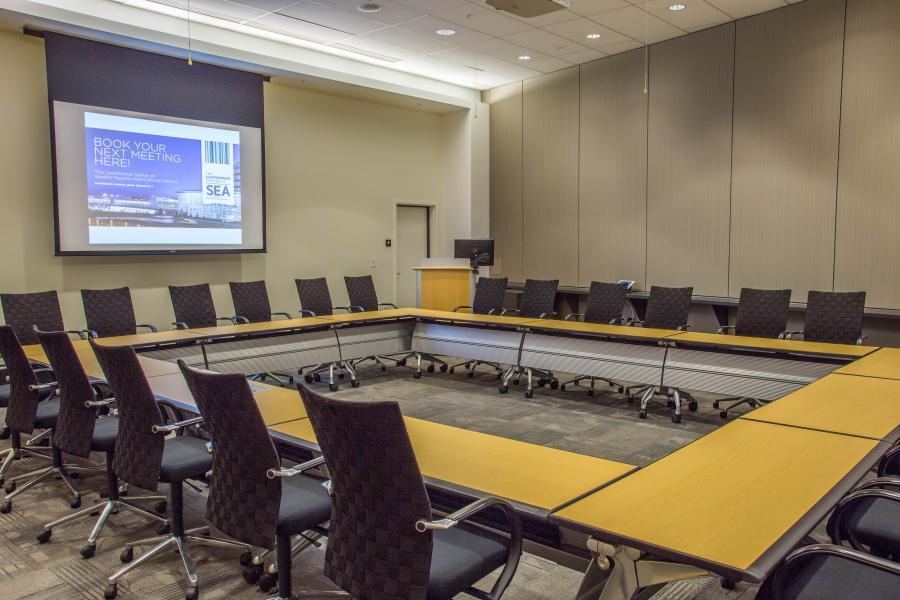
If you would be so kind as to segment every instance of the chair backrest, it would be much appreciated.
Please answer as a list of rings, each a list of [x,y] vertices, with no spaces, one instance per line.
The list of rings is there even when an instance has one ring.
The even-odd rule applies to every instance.
[[[322,277],[321,278],[303,279],[295,279],[298,294],[302,310],[310,311],[317,315],[329,315],[333,314],[333,305],[326,278]]]
[[[91,345],[108,383],[112,387],[117,401],[119,424],[113,463],[113,471],[120,480],[154,492],[157,488],[165,440],[163,435],[152,432],[152,426],[165,423],[161,412],[135,351],[129,346],[103,346],[91,340]]]
[[[272,320],[272,312],[265,281],[261,280],[250,282],[230,282],[229,284],[235,311],[235,315],[245,317],[252,323],[270,321]]]
[[[280,467],[279,458],[245,376],[238,374],[222,374],[192,369],[179,360],[179,364],[212,439],[213,449],[213,467],[207,503],[207,518],[211,524],[232,538],[258,547],[273,548],[281,498],[281,483],[279,479],[268,479],[266,471]]]
[[[787,329],[787,324],[789,313],[791,293],[791,289],[775,290],[770,290],[747,288],[742,288],[735,322],[735,334],[759,337],[776,338]]]
[[[431,507],[413,449],[397,402],[352,402],[325,397],[300,384],[299,389],[332,478],[332,512],[325,563],[325,575],[355,598],[411,599],[422,600],[426,595],[433,543],[431,532],[418,533],[415,528],[416,520],[431,518]]]
[[[185,323],[189,328],[212,327],[217,325],[216,313],[209,284],[204,283],[190,286],[169,286],[169,291],[174,312],[176,322]]]
[[[555,299],[558,286],[558,280],[544,280],[526,279],[519,309],[519,316],[528,317],[540,318],[542,314],[548,314],[554,312]]]
[[[46,331],[61,331],[65,329],[57,293],[53,290],[44,292],[13,294],[0,294],[5,323],[13,328],[20,344],[25,345],[38,344],[38,339],[34,331],[34,327]]]
[[[585,322],[607,324],[622,317],[627,293],[625,286],[614,283],[592,281],[589,291],[584,316]]]
[[[36,333],[56,378],[60,399],[60,410],[53,436],[53,446],[62,451],[85,459],[90,455],[93,433],[98,409],[87,407],[85,403],[96,399],[94,390],[68,335],[65,331],[48,332],[38,331]]]
[[[657,286],[652,286],[647,303],[644,326],[650,328],[669,329],[674,330],[687,324],[690,310],[693,287],[674,288]]]
[[[85,313],[87,328],[92,331],[97,333],[99,337],[107,337],[136,334],[137,326],[130,289],[126,287],[112,289],[96,290],[81,289],[81,295]]]
[[[477,282],[472,307],[472,312],[476,314],[489,314],[493,311],[499,313],[503,308],[508,281],[507,277],[480,277]]]
[[[350,277],[344,277],[349,299],[350,305],[362,307],[366,311],[374,311],[378,310],[378,302],[377,295],[373,280],[369,274],[364,276]]]
[[[12,327],[8,325],[1,325],[0,330],[0,354],[5,364],[8,374],[10,389],[10,396],[6,416],[6,423],[14,431],[28,434],[33,431],[37,408],[40,398],[39,391],[30,391],[29,386],[37,384],[37,379],[31,364],[23,350]]]
[[[866,296],[866,292],[836,292],[808,291],[807,306],[804,329],[804,339],[810,341],[849,344],[855,344],[862,336],[863,324]]]

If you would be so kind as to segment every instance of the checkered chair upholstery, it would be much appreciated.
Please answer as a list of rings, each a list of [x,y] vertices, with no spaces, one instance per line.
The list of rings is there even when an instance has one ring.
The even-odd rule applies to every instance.
[[[209,284],[204,283],[190,286],[169,286],[169,291],[174,312],[176,322],[184,323],[190,328],[213,327],[217,325],[216,313]]]
[[[81,293],[88,330],[95,332],[101,337],[109,337],[136,334],[137,326],[130,289],[126,287],[112,289],[96,290],[81,289]]]
[[[627,292],[625,286],[614,283],[592,281],[589,290],[584,318],[585,322],[593,323],[608,324],[615,320],[621,319]]]
[[[311,312],[316,316],[333,314],[333,305],[326,278],[322,277],[320,278],[304,279],[295,279],[295,282],[302,310]]]
[[[365,276],[351,277],[344,277],[351,307],[352,306],[359,306],[365,311],[376,311],[379,309],[377,295],[373,279],[369,274]]]
[[[207,503],[207,518],[212,525],[234,539],[263,548],[273,549],[282,493],[282,480],[266,478],[267,470],[280,468],[279,458],[245,376],[238,374],[221,374],[198,371],[182,365],[182,370],[213,441],[213,468]]]
[[[230,282],[229,284],[236,316],[244,317],[252,323],[272,321],[272,312],[265,281],[260,280],[251,282]]]
[[[28,434],[32,433],[35,427],[35,419],[40,399],[39,392],[29,390],[29,386],[37,384],[37,378],[29,361],[22,348],[12,327],[8,325],[1,325],[0,330],[0,353],[9,375],[10,395],[9,404],[6,414],[6,423],[14,431]]]
[[[667,329],[674,330],[684,326],[688,323],[693,287],[674,288],[657,286],[652,286],[650,291],[643,326],[649,328]]]
[[[162,425],[164,421],[156,400],[134,350],[127,346],[101,346],[91,340],[91,345],[108,382],[114,391],[118,406],[119,427],[112,467],[114,472],[120,480],[147,490],[156,491],[158,484],[165,440],[164,436],[152,432],[153,425]]]
[[[866,292],[836,292],[808,291],[807,308],[804,329],[804,339],[810,341],[849,344],[856,344],[862,336],[863,321],[866,297]]]
[[[61,331],[65,329],[56,290],[43,292],[15,294],[0,294],[0,302],[3,308],[5,323],[13,328],[20,344],[25,345],[38,344],[38,339],[34,332],[34,327],[46,331]]]
[[[790,304],[791,290],[769,290],[746,288],[742,288],[735,323],[735,334],[758,337],[775,338],[786,331]]]
[[[558,280],[542,280],[526,279],[523,292],[518,315],[522,317],[540,318],[542,314],[549,314],[554,312],[555,299],[558,286]]]
[[[433,542],[432,532],[418,533],[414,526],[418,519],[431,519],[432,511],[415,456],[397,402],[352,402],[329,399],[301,385],[300,391],[332,478],[332,515],[325,561],[325,575],[355,598],[377,600],[422,600],[426,599]]]
[[[67,333],[63,331],[51,332],[37,331],[37,336],[55,374],[60,397],[60,409],[53,437],[53,447],[74,456],[86,458],[90,455],[96,419],[98,413],[97,409],[87,407],[85,403],[96,399],[94,391],[71,341]]]
[[[477,282],[472,308],[472,312],[476,314],[489,314],[492,312],[499,313],[503,308],[508,282],[508,278],[504,277],[480,277]]]

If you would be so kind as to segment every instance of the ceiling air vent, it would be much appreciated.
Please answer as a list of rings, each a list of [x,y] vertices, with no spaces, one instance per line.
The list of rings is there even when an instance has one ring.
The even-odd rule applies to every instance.
[[[517,16],[525,18],[535,17],[550,13],[559,10],[569,8],[570,4],[570,0],[486,0],[486,3],[498,10],[504,11]]]

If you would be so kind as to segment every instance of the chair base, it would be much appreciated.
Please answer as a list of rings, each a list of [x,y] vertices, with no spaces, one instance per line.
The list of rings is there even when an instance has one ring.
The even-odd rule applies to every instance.
[[[758,399],[749,397],[730,397],[717,400],[713,402],[713,407],[717,409],[721,409],[719,414],[722,419],[727,419],[729,411],[739,406],[746,404],[752,409],[754,409],[761,405],[768,404],[768,401]],[[721,408],[723,403],[731,403],[724,408]]]
[[[414,378],[418,379],[422,377],[422,369],[421,367],[423,359],[431,364],[425,370],[430,373],[435,372],[435,364],[440,364],[440,372],[447,372],[449,368],[449,364],[445,361],[432,354],[426,353],[414,353],[416,361],[416,366],[414,376]]]
[[[659,395],[666,397],[668,406],[674,409],[671,419],[673,423],[680,423],[682,419],[682,397],[688,400],[688,408],[691,412],[695,412],[698,408],[698,402],[692,395],[677,388],[670,388],[658,386],[647,386],[641,389],[642,393],[640,403],[640,407],[638,415],[640,419],[646,419],[648,412],[648,406],[650,401],[654,396]],[[635,387],[625,388],[628,390],[635,389]]]
[[[501,378],[504,371],[503,367],[498,363],[487,361],[471,360],[465,362],[452,365],[449,367],[449,371],[452,375],[457,367],[462,367],[468,371],[467,376],[470,378],[474,378],[475,374],[475,369],[480,365],[487,365],[494,369],[495,375],[498,379]]]
[[[335,378],[335,373],[337,373],[339,379],[344,379],[346,371],[350,376],[351,387],[359,387],[360,383],[352,361],[341,361],[336,362],[316,365],[308,370],[298,370],[298,374],[304,375],[304,379],[307,384],[311,384],[315,381],[321,381],[321,373],[328,371],[328,383],[330,392],[339,390],[339,385]]]
[[[595,392],[595,385],[596,381],[601,381],[607,383],[607,386],[617,388],[618,393],[622,393],[626,390],[622,384],[606,378],[593,376],[579,376],[564,382],[560,383],[560,391],[567,391],[568,386],[581,387],[586,388],[588,396],[594,396]],[[589,380],[589,385],[585,386],[580,383],[585,380]]]
[[[9,513],[12,509],[12,502],[14,498],[40,483],[52,479],[59,478],[72,493],[71,508],[81,508],[81,494],[71,477],[71,473],[88,473],[104,471],[103,469],[74,465],[61,465],[55,464],[33,472],[20,475],[7,481],[6,487],[7,493],[0,507],[0,513]],[[17,485],[22,479],[28,479],[22,486]]]

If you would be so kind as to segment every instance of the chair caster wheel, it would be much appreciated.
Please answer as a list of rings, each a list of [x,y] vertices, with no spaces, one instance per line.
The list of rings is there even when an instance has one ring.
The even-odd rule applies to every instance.
[[[719,413],[720,418],[725,419],[727,419],[728,415],[727,411],[723,410]]]
[[[736,586],[736,582],[731,579],[723,577],[720,581],[720,584],[723,589],[730,590],[734,590]]]
[[[257,565],[247,565],[243,572],[243,577],[245,581],[249,584],[255,584],[261,577],[263,573],[263,568],[262,564]]]
[[[620,387],[617,388],[618,393],[622,394],[623,393],[625,392],[624,388]]]
[[[397,362],[397,366],[401,367],[405,367],[407,364],[407,359],[402,359],[398,361]]]
[[[44,544],[50,541],[52,534],[52,530],[45,530],[36,536],[36,537],[39,544]]]
[[[334,392],[338,391],[339,387],[339,385],[335,383],[332,383],[328,385],[330,392]]]
[[[539,379],[537,383],[538,387],[545,387],[547,383],[547,380],[543,379]]]
[[[455,368],[451,367],[449,370],[449,373],[452,374],[455,372]]]
[[[590,397],[592,397],[595,395],[595,391],[592,389],[587,391],[587,395]]]
[[[533,398],[533,390],[527,390],[524,395],[525,397],[525,398],[529,399]]]
[[[342,372],[338,374],[339,379],[344,379],[345,377],[345,373]]]
[[[69,475],[72,479],[76,479],[80,478],[80,474],[76,472],[71,472],[73,473],[69,473]]]
[[[304,377],[304,381],[308,384],[312,384],[314,381],[314,379],[312,375],[305,375]]]
[[[434,364],[430,364],[426,369],[428,373],[433,373],[435,372],[435,368]]]
[[[185,593],[185,600],[198,600],[200,596],[199,589],[198,587],[190,587]]]
[[[667,409],[668,408],[673,408],[675,407],[675,403],[674,400],[670,399],[666,402]]]
[[[277,583],[277,573],[266,572],[259,578],[258,587],[261,592],[267,593],[275,587]]]
[[[475,374],[474,370],[472,370],[467,373],[467,377],[471,379],[474,378]]]
[[[519,385],[520,383],[520,382],[519,378],[515,378],[513,381],[514,386],[515,385]]]
[[[647,417],[647,411],[640,411],[638,415],[640,419],[646,419]]]
[[[698,403],[699,402],[691,400],[688,405],[689,411],[694,412],[698,411]]]
[[[171,526],[168,522],[162,524],[158,526],[157,530],[157,534],[162,536],[163,535],[168,535],[171,531]]]
[[[422,375],[423,374],[419,371],[418,371],[414,373],[413,377],[416,379],[421,379]]]
[[[550,389],[554,389],[554,390],[559,388],[559,382],[555,380],[552,380],[550,383]]]
[[[253,558],[253,554],[249,551],[244,551],[239,557],[239,564],[242,566],[247,566],[251,564]]]
[[[315,382],[321,382],[321,375],[317,373],[313,375],[313,378]]]
[[[504,394],[508,393],[509,389],[510,388],[506,385],[503,385],[498,388],[499,393]]]
[[[74,509],[77,509],[81,507],[81,499],[82,498],[78,497],[70,501],[70,507]]]
[[[440,371],[443,372],[447,372],[448,370],[448,365],[444,364],[440,365]]]
[[[133,548],[126,548],[121,552],[120,557],[120,561],[124,563],[129,563],[133,560],[134,552]]]
[[[162,514],[166,512],[167,510],[167,501],[160,501],[154,505],[154,509],[157,513]]]
[[[715,401],[712,403],[713,407],[713,408],[718,409],[720,404],[719,401]],[[723,580],[724,582],[724,579]]]
[[[357,388],[360,386],[361,382],[357,379],[358,380],[351,380],[351,387],[353,388]]]
[[[682,417],[680,414],[673,414],[671,418],[672,422],[678,424],[676,423],[681,423]]]
[[[15,491],[16,487],[16,482],[12,481],[7,484],[6,485],[4,489],[7,494],[9,494]]]
[[[104,600],[114,600],[117,596],[117,584],[114,583],[107,586],[104,591]]]
[[[634,402],[634,398],[631,394],[627,394],[626,392],[625,396],[626,400],[630,403],[632,403]]]
[[[5,514],[9,513],[12,509],[12,503],[9,501],[7,501],[0,505],[0,513]]]
[[[381,367],[381,371],[384,372],[386,371],[386,366],[382,364]],[[433,370],[433,365],[432,367],[432,372]]]
[[[89,559],[93,557],[95,553],[96,546],[92,544],[88,544],[81,548],[80,553],[83,559]]]
[[[566,385],[564,384],[562,385],[561,385],[559,389],[563,392],[567,391],[566,390]]]

